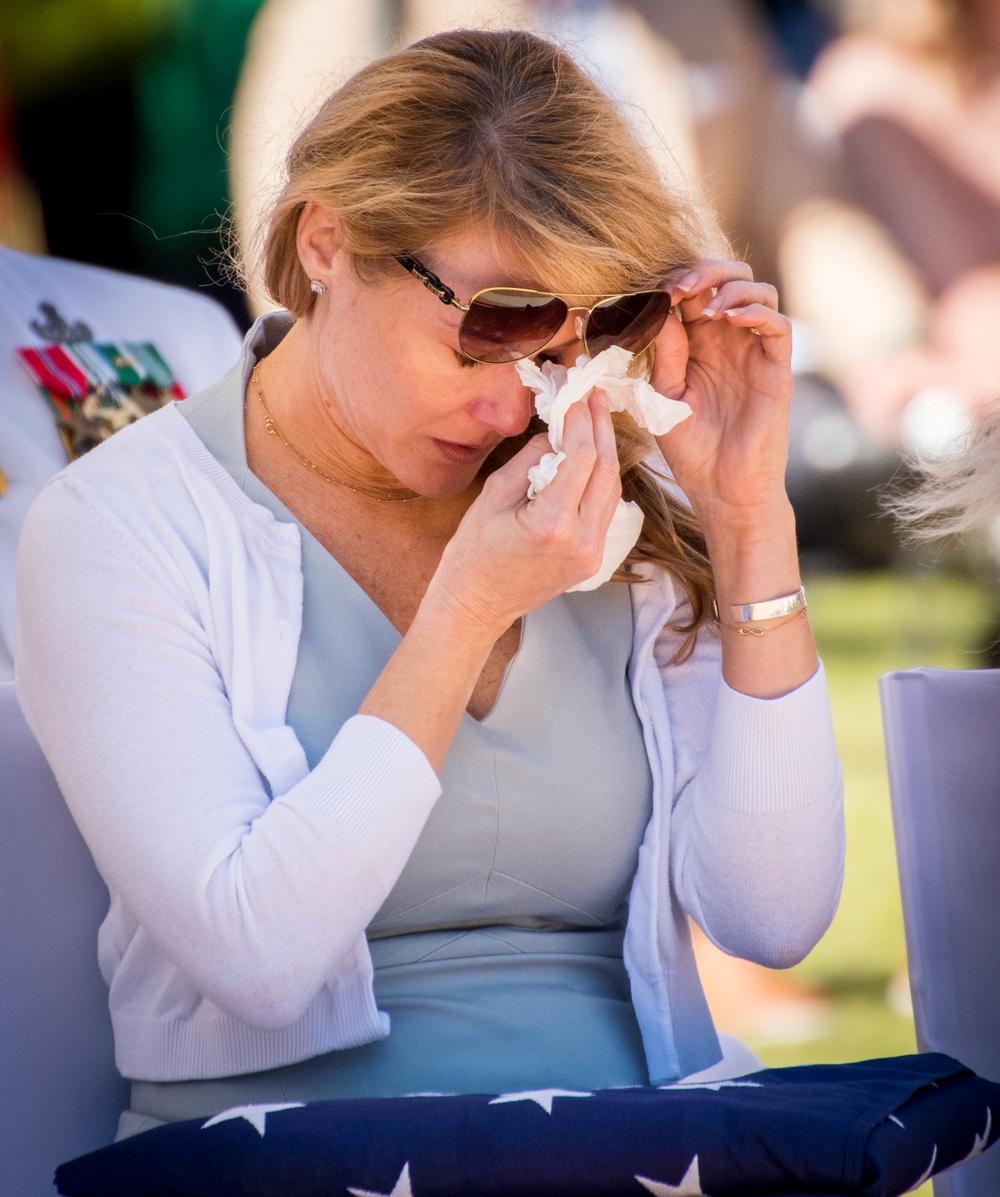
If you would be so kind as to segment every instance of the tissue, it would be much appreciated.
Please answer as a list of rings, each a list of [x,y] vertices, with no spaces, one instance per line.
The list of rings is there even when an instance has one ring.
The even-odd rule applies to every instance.
[[[620,347],[612,346],[592,358],[580,357],[572,368],[548,361],[540,367],[529,358],[514,363],[521,381],[535,393],[535,404],[538,415],[548,426],[549,440],[553,450],[528,471],[528,498],[532,499],[551,482],[566,455],[562,451],[565,415],[571,405],[587,398],[592,390],[599,387],[607,394],[611,411],[626,411],[641,426],[657,436],[663,435],[692,413],[689,404],[660,396],[646,380],[627,376],[627,371],[633,355]],[[594,576],[569,589],[576,592],[594,589],[608,581],[636,544],[642,529],[643,515],[638,505],[620,499],[607,534],[601,567]]]

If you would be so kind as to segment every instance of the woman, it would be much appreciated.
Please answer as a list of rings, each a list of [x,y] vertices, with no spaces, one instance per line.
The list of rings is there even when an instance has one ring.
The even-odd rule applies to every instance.
[[[113,897],[100,942],[122,1075],[133,1079],[132,1113],[151,1125],[256,1100],[643,1084],[711,1066],[721,1055],[690,953],[689,914],[725,949],[780,967],[801,958],[826,927],[837,901],[843,848],[839,778],[822,675],[801,606],[792,514],[783,490],[790,337],[773,292],[740,264],[700,260],[697,221],[662,181],[615,108],[559,49],[526,33],[453,32],[430,38],[365,68],[330,99],[294,146],[264,246],[267,286],[289,313],[263,317],[248,336],[242,361],[218,386],[127,429],[51,483],[32,511],[23,537],[20,696]],[[605,338],[637,351],[656,345],[651,380],[663,395],[688,400],[695,413],[659,444],[690,509],[645,461],[657,446],[610,416],[600,392],[569,410],[557,478],[529,503],[526,472],[547,450],[512,360],[530,355],[570,361]],[[621,584],[565,595],[595,571],[620,492],[645,505],[645,531]],[[786,597],[788,615],[737,624],[732,605]],[[714,589],[722,616],[719,634],[703,629]]]

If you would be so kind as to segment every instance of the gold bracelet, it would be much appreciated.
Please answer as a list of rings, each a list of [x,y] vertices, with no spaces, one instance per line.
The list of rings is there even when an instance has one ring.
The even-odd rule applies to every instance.
[[[718,626],[728,628],[736,631],[742,636],[763,637],[767,632],[778,630],[797,619],[806,615],[806,609],[803,607],[776,623],[772,622],[770,627],[766,628],[756,627],[750,627],[744,624],[725,623],[717,618],[715,621]]]

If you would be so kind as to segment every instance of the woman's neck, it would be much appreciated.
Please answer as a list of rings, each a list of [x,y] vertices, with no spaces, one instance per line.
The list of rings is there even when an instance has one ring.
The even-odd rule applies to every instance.
[[[415,537],[443,544],[448,540],[482,487],[481,476],[462,494],[445,498],[425,498],[408,490],[345,430],[334,403],[326,395],[299,320],[272,351],[259,361],[245,395],[244,429],[248,468],[313,532],[319,516],[347,519],[362,526],[391,525]]]
[[[325,384],[315,356],[310,350],[304,322],[298,320],[272,352],[259,361],[253,372],[246,399],[248,434],[253,427],[264,427],[267,439],[248,435],[248,462],[252,445],[265,452],[281,450],[322,481],[386,502],[404,502],[414,500],[414,492],[408,490],[351,435],[334,396]]]

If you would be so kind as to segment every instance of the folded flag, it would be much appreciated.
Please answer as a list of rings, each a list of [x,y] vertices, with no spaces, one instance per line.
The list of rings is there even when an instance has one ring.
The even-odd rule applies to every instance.
[[[412,1097],[250,1105],[202,1119],[157,1128],[63,1164],[56,1172],[57,1190],[66,1197],[467,1197],[542,1197],[546,1194],[586,1197],[721,1197],[831,1193],[894,1197],[986,1149],[1000,1133],[1000,1085],[984,1080],[943,1054],[924,1054],[841,1065],[816,1065],[757,1072],[737,1080],[588,1092],[553,1089],[479,1096],[416,1095]]]

